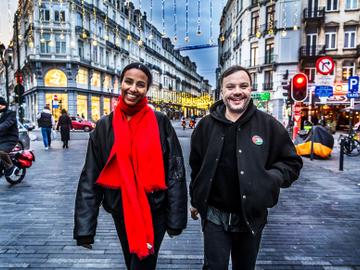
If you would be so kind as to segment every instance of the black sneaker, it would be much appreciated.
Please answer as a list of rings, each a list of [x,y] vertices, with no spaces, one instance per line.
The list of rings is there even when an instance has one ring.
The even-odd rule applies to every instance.
[[[8,169],[5,171],[5,175],[6,177],[10,177],[11,178],[17,174],[19,170],[16,166],[12,166],[12,167]]]

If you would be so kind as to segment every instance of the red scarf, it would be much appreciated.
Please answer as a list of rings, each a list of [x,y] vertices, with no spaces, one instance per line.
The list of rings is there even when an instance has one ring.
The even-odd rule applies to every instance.
[[[136,106],[128,106],[120,96],[119,103],[115,109],[112,122],[114,133],[114,142],[108,160],[99,177],[96,183],[109,188],[117,189],[121,189],[123,210],[125,223],[126,233],[129,245],[130,253],[135,253],[141,260],[154,252],[154,235],[151,212],[146,193],[157,190],[166,189],[164,167],[160,137],[157,120],[154,112],[147,104],[147,99],[143,98]],[[132,118],[128,121],[125,115],[132,115]]]

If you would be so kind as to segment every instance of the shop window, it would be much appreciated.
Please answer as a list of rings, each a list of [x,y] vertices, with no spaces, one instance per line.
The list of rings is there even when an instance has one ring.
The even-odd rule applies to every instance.
[[[119,92],[119,80],[116,76],[114,82],[114,93],[118,94]]]
[[[111,107],[110,98],[108,97],[104,97],[103,102],[103,114],[105,115],[109,115],[111,111]]]
[[[111,79],[112,80],[111,76],[107,74],[106,76],[105,74],[104,84],[103,88],[105,89],[103,90],[109,91],[110,91],[110,90],[112,87]]]
[[[92,96],[91,99],[91,108],[92,116],[92,120],[96,121],[100,119],[100,97],[96,96]]]
[[[100,72],[96,71],[94,71],[92,75],[91,84],[91,86],[98,87],[100,88]]]
[[[77,115],[83,118],[84,119],[88,119],[88,97],[85,95],[77,95]]]
[[[58,120],[61,114],[61,110],[64,109],[68,111],[68,94],[64,93],[46,93],[45,97],[46,105],[47,103],[50,107],[50,111],[51,111],[53,116],[54,116],[55,121],[59,121]],[[57,97],[57,103],[55,103],[54,100],[54,96],[56,95]]]
[[[80,67],[78,71],[78,73],[76,79],[77,84],[81,84],[86,86],[87,88],[88,84],[88,70],[85,68]]]

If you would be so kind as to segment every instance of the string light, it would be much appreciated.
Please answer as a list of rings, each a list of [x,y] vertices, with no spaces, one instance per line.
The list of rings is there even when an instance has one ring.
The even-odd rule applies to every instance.
[[[176,0],[173,0],[173,11],[174,27],[174,35],[173,42],[176,43],[178,39],[177,38],[177,13]]]
[[[93,46],[97,46],[98,44],[96,38],[96,34],[97,30],[96,25],[97,27],[97,16],[96,9],[97,8],[93,7],[94,24],[93,35],[94,35],[93,40],[92,42]]]
[[[165,0],[162,0],[162,37],[165,37],[166,36],[165,27]]]
[[[269,26],[268,33],[269,35],[273,35],[274,33],[274,6],[269,6],[270,11],[269,22]],[[272,2],[272,0],[271,0],[271,4]]]
[[[131,20],[130,5],[130,1],[126,1],[126,3],[128,11],[128,31],[127,40],[130,41],[132,40],[131,31],[130,33],[131,25]]]
[[[153,23],[152,25],[153,19],[153,2],[154,1],[150,0],[150,32],[149,39],[152,40],[153,38],[153,33],[152,35],[153,28],[152,30],[153,26]]]
[[[287,35],[286,29],[287,27],[287,22],[286,13],[285,6],[285,2],[283,2],[282,7],[282,14],[283,16],[282,21],[282,25],[283,29],[281,33],[281,36],[284,37]]]
[[[85,29],[85,7],[84,0],[80,0],[82,1],[82,27],[83,31],[81,35],[82,38],[85,39],[87,38],[87,35]]]
[[[209,11],[210,15],[209,21],[210,29],[210,35],[209,44],[213,44],[213,9],[212,0],[209,0],[210,12]],[[220,37],[220,40],[222,42],[224,42],[225,39],[223,35],[222,38],[223,39],[222,41]]]
[[[197,33],[196,33],[199,37],[202,33],[201,32],[201,5],[200,7],[201,2],[202,1],[198,0],[197,5]]]
[[[186,0],[185,7],[185,32],[186,30],[185,37],[185,42],[189,42],[189,0]]]

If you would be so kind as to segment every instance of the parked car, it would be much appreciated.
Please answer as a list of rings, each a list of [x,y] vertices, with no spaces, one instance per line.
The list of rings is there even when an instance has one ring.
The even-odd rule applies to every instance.
[[[30,139],[29,135],[28,130],[25,126],[21,124],[19,120],[18,119],[17,125],[18,123],[19,139],[18,148],[23,149],[29,149],[30,147]]]
[[[95,128],[95,124],[93,122],[80,118],[82,117],[75,116],[71,116],[72,124],[73,128],[76,130],[85,130],[83,131],[88,132],[94,129]]]

